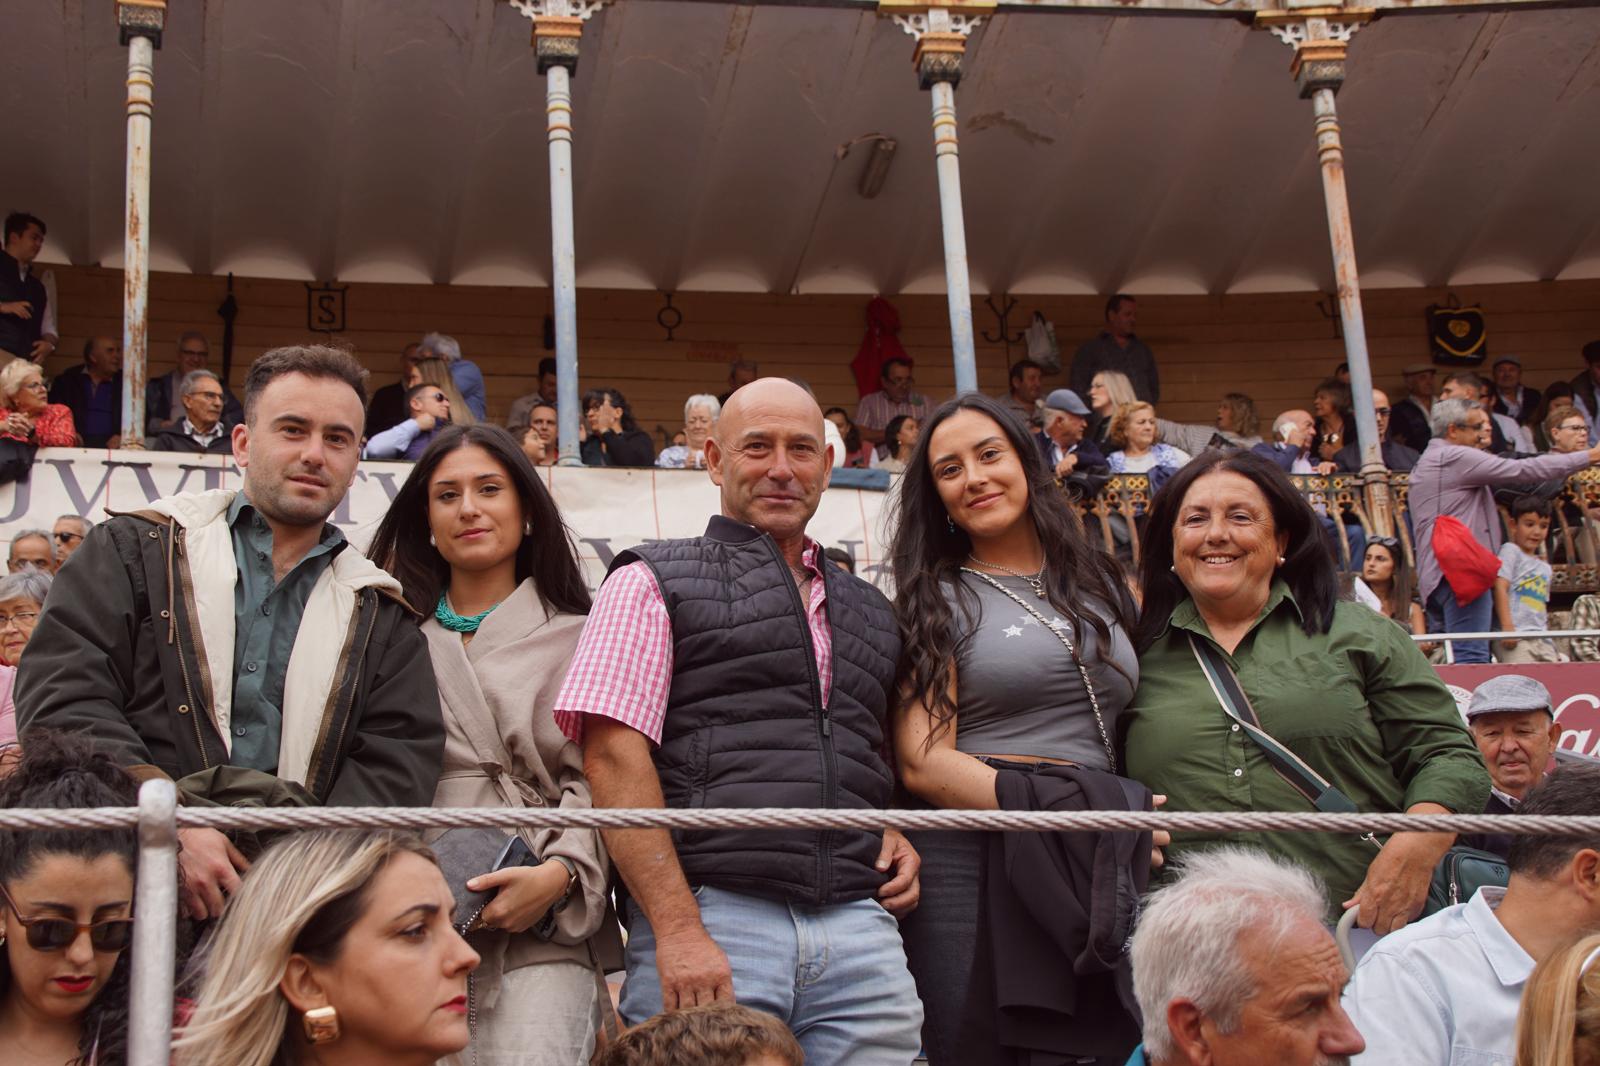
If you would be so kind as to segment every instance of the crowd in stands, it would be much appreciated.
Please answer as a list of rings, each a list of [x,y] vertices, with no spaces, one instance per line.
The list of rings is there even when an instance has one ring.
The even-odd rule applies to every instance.
[[[592,466],[705,468],[720,494],[703,536],[631,546],[590,590],[571,533],[536,468],[556,460],[556,382],[544,372],[508,428],[487,420],[483,376],[451,337],[432,333],[401,354],[400,380],[368,401],[365,371],[350,353],[319,346],[274,349],[252,363],[236,409],[193,334],[148,410],[154,442],[202,453],[223,439],[241,467],[241,488],[176,495],[93,526],[75,515],[14,536],[0,597],[0,807],[69,809],[133,804],[139,780],[171,779],[186,805],[536,808],[749,807],[1043,811],[1359,811],[1600,816],[1600,766],[1552,759],[1560,732],[1549,690],[1517,673],[1484,682],[1461,713],[1413,633],[1546,628],[1552,485],[1590,464],[1600,341],[1568,404],[1546,404],[1502,358],[1492,381],[1410,367],[1400,409],[1378,399],[1380,432],[1398,431],[1425,404],[1427,439],[1383,454],[1407,461],[1416,589],[1403,545],[1307,498],[1290,477],[1357,468],[1349,387],[1337,374],[1266,426],[1247,395],[1224,395],[1212,427],[1161,420],[1156,359],[1135,333],[1137,301],[1118,295],[1056,390],[1029,360],[1012,367],[1005,397],[920,395],[910,360],[890,357],[856,411],[821,410],[806,386],[735,363],[726,395],[689,397],[682,441],[659,452],[614,387],[583,393],[581,461]],[[180,830],[177,1066],[399,1063],[884,1066],[1049,1063],[1166,1066],[1355,1063],[1600,1065],[1600,836],[1486,835],[1458,842],[1498,861],[1503,878],[1457,902],[1436,892],[1459,843],[1447,834],[1074,832],[565,828],[243,833]],[[126,1061],[128,959],[137,895],[132,831],[0,830],[0,1062],[117,1066]],[[28,349],[0,370],[6,432],[36,444],[45,425],[115,442],[121,357],[112,338],[91,338],[82,367],[38,398],[42,327],[10,324]],[[807,533],[833,465],[893,471],[892,601]],[[364,555],[330,521],[366,456],[414,461]],[[1154,492],[1103,539],[1072,498],[1117,473],[1148,473]],[[1535,635],[1497,649],[1507,661],[1544,662],[1564,654]],[[8,220],[6,248],[34,310],[25,240]],[[1351,967],[1332,932],[1352,912]],[[1526,453],[1538,418],[1550,448]],[[1359,574],[1338,572],[1341,537]],[[1137,521],[1140,561],[1123,554]],[[1489,654],[1457,641],[1458,662]]]

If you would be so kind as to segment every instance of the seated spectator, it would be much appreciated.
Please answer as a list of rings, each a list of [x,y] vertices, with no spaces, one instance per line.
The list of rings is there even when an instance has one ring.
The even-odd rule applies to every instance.
[[[1333,378],[1320,383],[1314,393],[1312,409],[1316,425],[1316,438],[1313,444],[1313,450],[1321,461],[1332,462],[1347,440],[1355,437],[1351,395],[1349,387]]]
[[[1121,373],[1129,380],[1138,400],[1153,403],[1160,402],[1159,372],[1153,352],[1135,334],[1137,302],[1133,296],[1120,293],[1109,298],[1104,309],[1105,328],[1095,337],[1083,343],[1075,353],[1069,367],[1069,387],[1083,395],[1090,387],[1094,375],[1107,370]]]
[[[57,572],[81,543],[95,523],[75,514],[65,514],[57,518],[54,524],[52,535],[54,543],[55,568]]]
[[[1415,465],[1420,454],[1402,443],[1390,439],[1390,429],[1392,410],[1387,394],[1378,389],[1373,389],[1375,416],[1380,444],[1380,454],[1385,467],[1392,472],[1409,472]],[[1345,444],[1332,458],[1338,472],[1359,473],[1363,459],[1359,443],[1353,432],[1353,422],[1352,431]]]
[[[1499,547],[1500,571],[1495,583],[1494,598],[1498,626],[1503,631],[1541,632],[1548,630],[1547,610],[1553,573],[1551,566],[1539,554],[1549,532],[1551,507],[1548,502],[1533,496],[1521,496],[1508,508],[1512,523],[1509,541]],[[1550,638],[1501,640],[1496,650],[1498,661],[1510,663],[1565,662]]]
[[[1547,387],[1540,402],[1529,424],[1532,431],[1536,450],[1543,451],[1551,450],[1553,444],[1549,431],[1550,426],[1548,419],[1555,409],[1561,407],[1572,407],[1576,410],[1571,386],[1565,382],[1558,382]],[[1585,421],[1586,430],[1589,424]],[[1579,411],[1579,418],[1583,417]]]
[[[1549,443],[1545,451],[1566,454],[1587,450],[1589,446],[1589,427],[1581,412],[1569,402],[1550,408],[1543,421],[1543,437]]]
[[[1572,630],[1600,630],[1600,595],[1587,593],[1577,597],[1570,612],[1568,626]],[[1573,637],[1570,642],[1571,659],[1576,662],[1600,662],[1600,637]]]
[[[460,425],[474,424],[477,420],[451,374],[450,365],[440,358],[424,358],[417,361],[413,368],[414,373],[408,372],[406,379],[407,391],[416,384],[427,384],[436,386],[443,392],[450,405],[452,423]]]
[[[1485,814],[1514,814],[1530,790],[1542,780],[1563,730],[1555,720],[1549,689],[1530,677],[1507,674],[1488,679],[1474,690],[1466,712],[1468,727],[1490,774],[1492,787]],[[1508,857],[1514,837],[1508,834],[1471,834],[1461,837],[1460,844]]]
[[[886,428],[891,420],[898,415],[910,415],[921,421],[926,419],[930,406],[928,398],[915,392],[913,368],[909,358],[891,357],[883,362],[880,369],[880,389],[861,398],[853,420],[863,441],[874,446],[883,445],[886,439]]]
[[[1332,379],[1347,387],[1351,385],[1351,377],[1349,367],[1347,362],[1341,362],[1336,368],[1332,375]]]
[[[649,467],[654,465],[655,451],[649,434],[640,429],[623,394],[615,389],[604,388],[587,391],[582,399],[587,431],[581,434],[580,452],[584,465],[595,467]]]
[[[204,335],[197,331],[187,331],[180,337],[177,347],[177,360],[175,369],[148,382],[146,388],[146,436],[153,439],[166,430],[177,430],[188,412],[182,401],[182,387],[188,375],[199,370],[209,370],[209,345]],[[243,420],[242,407],[230,391],[218,381],[224,397],[220,418],[228,431]]]
[[[1040,400],[1043,384],[1043,366],[1029,359],[1022,359],[1011,365],[1009,372],[1009,391],[1002,401],[1008,410],[1014,413],[1030,431],[1039,429],[1041,422]]]
[[[1143,1043],[1127,1066],[1316,1066],[1345,1062],[1365,1049],[1362,1036],[1339,1002],[1348,975],[1323,920],[1327,903],[1322,885],[1307,870],[1263,852],[1233,846],[1193,853],[1177,865],[1176,877],[1148,899],[1132,937],[1133,988],[1143,1016]]]
[[[919,420],[911,415],[897,415],[889,421],[885,429],[885,446],[891,450],[884,456],[874,458],[873,467],[896,474],[904,472],[908,461],[915,448],[920,430]]]
[[[213,934],[200,969],[191,979],[197,987],[192,1013],[173,1044],[175,1066],[275,1066],[286,1063],[343,1066],[365,1063],[423,1066],[464,1049],[470,1041],[469,978],[480,959],[452,923],[464,920],[431,851],[405,833],[316,830],[285,836],[263,851]]]
[[[1361,579],[1377,598],[1383,608],[1380,612],[1400,625],[1408,634],[1426,633],[1424,613],[1415,596],[1414,582],[1410,568],[1406,563],[1399,541],[1395,537],[1373,536],[1367,539],[1361,570]]]
[[[1461,522],[1480,545],[1497,554],[1502,542],[1500,521],[1491,490],[1493,486],[1530,483],[1556,477],[1565,478],[1585,467],[1600,463],[1600,448],[1572,454],[1557,454],[1513,460],[1487,454],[1490,433],[1490,416],[1473,400],[1458,398],[1436,402],[1431,416],[1435,435],[1410,475],[1408,507],[1412,521],[1419,576],[1419,587],[1433,632],[1483,632],[1491,625],[1494,599],[1489,588],[1462,603],[1446,578],[1432,547],[1437,520],[1447,515]],[[1488,663],[1487,641],[1453,641],[1456,663]]]
[[[535,407],[542,406],[554,409],[558,402],[558,377],[556,360],[552,357],[545,357],[539,362],[537,387],[531,392],[514,400],[509,410],[505,425],[512,430],[531,423],[531,413]]]
[[[126,765],[175,780],[186,803],[420,806],[431,800],[444,742],[435,679],[411,610],[398,600],[399,583],[349,547],[340,529],[328,521],[355,479],[365,404],[364,371],[348,352],[320,345],[267,351],[250,366],[245,392],[246,421],[235,438],[242,488],[175,494],[102,522],[58,577],[18,674],[14,699],[24,744],[34,728],[87,731]],[[194,917],[216,917],[249,861],[232,840],[213,828],[179,829],[184,904]]]
[[[864,445],[859,431],[843,408],[833,407],[825,411],[825,419],[832,424],[839,434],[843,447],[841,460],[833,465],[854,468],[864,468],[870,465],[871,449]]]
[[[1419,453],[1425,449],[1431,437],[1430,415],[1434,398],[1436,371],[1431,364],[1423,362],[1406,365],[1402,373],[1406,393],[1394,407],[1392,435],[1395,441]]]
[[[1044,400],[1042,428],[1034,434],[1034,438],[1048,467],[1057,479],[1064,479],[1075,473],[1092,475],[1109,473],[1109,465],[1097,445],[1084,439],[1091,410],[1076,393],[1069,389],[1056,389]]]
[[[1106,456],[1111,473],[1147,473],[1159,467],[1177,470],[1193,458],[1186,452],[1171,445],[1157,442],[1157,418],[1154,406],[1142,401],[1124,405],[1113,419],[1109,439],[1115,450]]]
[[[1116,371],[1102,371],[1094,374],[1087,394],[1087,401],[1093,413],[1086,437],[1091,440],[1104,452],[1108,450],[1111,421],[1119,408],[1138,401],[1132,384],[1126,375]]]
[[[522,446],[523,452],[535,466],[554,466],[559,459],[558,414],[555,407],[539,402],[527,411],[529,422],[525,425],[514,427],[512,432]]]
[[[26,529],[16,532],[11,541],[8,562],[9,573],[15,574],[30,569],[50,574],[55,571],[56,565],[52,534],[41,529]]]
[[[1451,906],[1379,940],[1359,962],[1344,996],[1344,1007],[1365,1038],[1370,1062],[1430,1066],[1472,1063],[1487,1066],[1513,1066],[1518,1007],[1524,984],[1536,964],[1576,939],[1600,930],[1600,836],[1517,836],[1510,849],[1508,888],[1484,887],[1467,902]],[[1600,767],[1573,764],[1562,766],[1529,794],[1519,813],[1529,816],[1600,816]]]
[[[402,459],[415,461],[444,426],[451,424],[451,405],[443,390],[436,386],[421,383],[408,390],[406,398],[410,414],[408,419],[370,439],[363,450],[363,459]]]
[[[1491,450],[1500,450],[1502,454],[1535,454],[1535,448],[1531,431],[1528,427],[1520,425],[1511,417],[1494,411],[1492,406],[1494,398],[1493,384],[1480,377],[1478,381],[1478,401],[1483,408],[1491,413],[1495,428],[1497,441]]]
[[[741,359],[731,363],[727,380],[728,389],[717,397],[720,405],[725,405],[733,392],[744,385],[756,380],[760,377],[759,367],[757,363]]]
[[[1524,385],[1522,381],[1522,367],[1520,359],[1513,355],[1504,355],[1495,359],[1491,368],[1493,380],[1492,411],[1497,414],[1507,416],[1521,426],[1530,427],[1542,399],[1540,390]]]
[[[17,733],[14,710],[13,691],[16,668],[30,638],[49,591],[52,579],[48,572],[27,568],[0,579],[0,750],[16,743]]]
[[[1523,1066],[1600,1066],[1600,935],[1592,935],[1560,948],[1536,965],[1525,986],[1517,1022],[1516,1063]]]
[[[799,1042],[782,1022],[769,1014],[731,1002],[719,1002],[667,1011],[627,1031],[594,1059],[594,1066],[782,1066],[803,1066],[804,1058]]]
[[[856,570],[854,557],[847,550],[837,547],[827,547],[823,553],[825,558],[833,562],[848,573],[855,574]]]
[[[470,411],[473,422],[486,419],[486,392],[483,374],[477,365],[463,357],[459,343],[452,337],[439,333],[428,333],[419,343],[419,356],[424,359],[432,357],[441,359],[447,364],[451,377],[465,402],[463,412]],[[464,417],[457,420],[468,425],[469,420]]]
[[[1260,443],[1258,416],[1252,399],[1243,393],[1231,392],[1224,395],[1219,402],[1214,426],[1176,423],[1165,419],[1158,419],[1158,439],[1194,455],[1211,447],[1227,447],[1250,448]]]
[[[40,447],[75,447],[79,442],[71,410],[63,404],[47,402],[47,391],[39,365],[20,358],[9,363],[0,372],[0,438],[14,440]]]
[[[1439,395],[1440,400],[1460,399],[1478,403],[1489,418],[1489,437],[1483,449],[1496,454],[1505,454],[1512,449],[1512,444],[1505,435],[1500,423],[1493,419],[1484,403],[1488,389],[1487,383],[1472,371],[1458,370],[1446,376]]]
[[[48,402],[53,405],[62,405],[69,409],[82,446],[90,448],[116,448],[120,446],[120,424],[123,387],[122,363],[123,355],[120,343],[114,338],[102,335],[89,338],[84,344],[83,364],[68,368],[56,376],[48,391]]]
[[[407,379],[414,365],[418,361],[420,344],[413,342],[404,347],[400,355],[399,365],[400,379],[380,387],[374,391],[367,409],[364,436],[369,438],[399,423],[407,417],[405,395],[410,383]]]
[[[151,450],[185,452],[201,454],[232,454],[231,428],[223,419],[224,391],[219,379],[209,370],[199,369],[187,374],[180,387],[180,399],[185,413],[177,425],[160,431],[151,444]]]
[[[1597,399],[1597,388],[1600,384],[1600,339],[1587,343],[1581,351],[1586,368],[1570,380],[1574,404],[1584,416],[1589,425],[1591,439],[1596,436],[1597,419],[1600,415],[1600,403]]]
[[[708,394],[699,394],[689,397],[684,407],[685,427],[684,433],[685,443],[681,445],[676,444],[662,451],[656,462],[657,467],[679,469],[688,468],[703,469],[705,465],[705,443],[709,439],[721,409],[721,404],[715,397]]]
[[[0,1061],[10,1065],[42,1063],[120,1064],[127,1061],[129,970],[135,887],[136,829],[84,831],[64,829],[0,832]],[[0,778],[0,809],[36,808],[55,809],[126,807],[137,804],[137,786],[132,777],[83,738],[53,733],[34,734],[7,776]]]

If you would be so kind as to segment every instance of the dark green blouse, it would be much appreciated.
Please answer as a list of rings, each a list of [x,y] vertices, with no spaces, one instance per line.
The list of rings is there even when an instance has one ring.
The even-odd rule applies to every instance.
[[[1276,580],[1259,619],[1228,659],[1266,729],[1366,811],[1398,812],[1420,802],[1435,802],[1454,812],[1480,812],[1491,781],[1448,690],[1406,634],[1394,623],[1359,603],[1338,603],[1329,633],[1309,637],[1301,627],[1301,612],[1285,584]],[[1270,767],[1261,751],[1223,711],[1201,671],[1188,640],[1190,632],[1212,639],[1191,599],[1175,608],[1169,627],[1140,658],[1140,685],[1126,714],[1127,774],[1169,798],[1166,811],[1309,811],[1312,805]],[[1282,833],[1176,834],[1169,858],[1196,846],[1230,843],[1259,846],[1294,859],[1324,878],[1334,910],[1358,888],[1376,849],[1350,835]]]

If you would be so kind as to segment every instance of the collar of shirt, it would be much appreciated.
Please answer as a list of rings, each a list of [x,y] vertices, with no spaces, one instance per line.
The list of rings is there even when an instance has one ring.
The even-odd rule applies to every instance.
[[[1499,799],[1509,807],[1514,809],[1520,805],[1521,800],[1506,793],[1491,785],[1491,794]]]
[[[204,433],[199,432],[187,416],[182,421],[182,429],[185,434],[204,446],[208,446],[223,435],[224,431],[223,423],[220,419],[214,424],[211,431]],[[242,492],[238,498],[242,498]]]
[[[268,556],[273,540],[270,526],[249,501],[244,492],[240,491],[235,496],[227,511],[227,520],[230,527],[237,529],[241,520],[249,520],[251,524],[250,531],[266,548]],[[346,542],[342,531],[332,524],[324,523],[317,546],[313,547],[304,558],[309,558],[342,548]]]
[[[1487,886],[1480,889],[1465,906],[1461,916],[1476,937],[1485,956],[1502,985],[1509,988],[1519,986],[1527,980],[1534,966],[1534,961],[1502,925],[1494,913],[1507,891],[1505,887]]]
[[[1303,622],[1303,615],[1286,583],[1274,577],[1267,600],[1251,627],[1251,633],[1280,606],[1286,603],[1293,613],[1297,623]],[[1172,610],[1168,628],[1182,629],[1210,638],[1211,634],[1192,597],[1187,597]]]

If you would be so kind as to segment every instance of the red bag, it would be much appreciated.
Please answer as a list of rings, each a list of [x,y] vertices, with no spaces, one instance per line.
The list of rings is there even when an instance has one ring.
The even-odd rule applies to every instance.
[[[1435,558],[1459,605],[1465,606],[1492,588],[1500,569],[1499,558],[1478,541],[1461,521],[1451,516],[1443,515],[1435,520],[1432,532],[1432,547]]]

